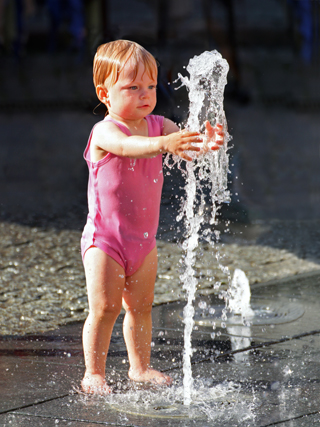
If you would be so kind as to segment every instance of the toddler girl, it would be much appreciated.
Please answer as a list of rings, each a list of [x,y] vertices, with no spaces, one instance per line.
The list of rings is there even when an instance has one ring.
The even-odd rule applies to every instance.
[[[99,46],[94,59],[93,77],[98,99],[107,107],[108,113],[103,121],[99,122],[92,130],[84,156],[89,168],[88,199],[89,213],[82,237],[81,246],[87,284],[89,307],[89,314],[83,329],[83,343],[86,371],[81,384],[83,392],[105,394],[111,392],[105,378],[105,365],[113,326],[123,306],[126,312],[123,325],[123,332],[129,359],[129,378],[134,381],[149,382],[160,385],[169,385],[172,381],[170,377],[150,367],[152,323],[151,314],[157,268],[156,236],[158,224],[163,177],[162,172],[162,152],[175,154],[188,161],[192,159],[185,151],[201,151],[200,147],[193,144],[209,140],[213,141],[213,149],[218,149],[223,143],[223,133],[221,125],[214,128],[206,122],[206,137],[196,132],[181,131],[178,126],[166,118],[150,115],[156,105],[157,65],[153,56],[138,44],[130,41],[120,40]],[[209,150],[208,145],[203,144],[202,150]]]

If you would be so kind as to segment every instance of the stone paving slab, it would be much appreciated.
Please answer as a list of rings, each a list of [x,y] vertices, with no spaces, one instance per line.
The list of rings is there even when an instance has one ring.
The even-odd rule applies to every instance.
[[[2,426],[18,427],[22,426],[27,427],[32,427],[36,425],[39,427],[54,427],[58,426],[79,427],[96,427],[97,423],[88,422],[80,421],[75,421],[59,419],[55,418],[55,419],[44,417],[35,418],[34,416],[27,416],[16,414],[15,415],[9,414],[11,415],[0,416],[0,422]]]
[[[21,357],[5,357],[1,356],[1,363],[3,370],[1,377],[1,388],[0,397],[1,401],[0,408],[0,413],[6,411],[25,406],[35,404],[39,402],[58,397],[69,393],[72,383],[79,383],[84,368],[64,363],[56,364],[52,364],[48,361],[39,363],[32,358],[25,359]]]

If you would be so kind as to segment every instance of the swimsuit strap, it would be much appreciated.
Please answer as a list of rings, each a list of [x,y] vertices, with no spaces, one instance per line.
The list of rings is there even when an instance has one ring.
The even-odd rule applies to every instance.
[[[129,136],[133,136],[132,135],[130,131],[126,126],[119,122],[113,119],[109,116],[106,116],[104,119],[104,121],[110,121],[119,127],[122,132]]]

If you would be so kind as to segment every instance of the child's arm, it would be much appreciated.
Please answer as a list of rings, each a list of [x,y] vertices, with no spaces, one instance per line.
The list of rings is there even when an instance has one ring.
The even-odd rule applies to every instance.
[[[94,145],[95,151],[99,153],[96,160],[104,157],[109,152],[119,156],[134,158],[144,158],[153,157],[161,153],[167,153],[175,154],[188,161],[192,160],[186,151],[206,152],[210,150],[218,150],[223,144],[224,133],[222,126],[218,124],[214,129],[208,121],[204,124],[206,128],[205,135],[180,129],[175,123],[168,119],[164,119],[163,128],[163,135],[158,137],[148,137],[136,135],[128,136],[121,131],[113,122],[101,122],[94,130],[91,142]],[[198,146],[193,145],[196,142]]]
[[[128,136],[121,131],[115,124],[110,121],[102,122],[94,128],[91,143],[97,151],[101,151],[100,155],[101,159],[106,153],[110,152],[119,156],[134,158],[144,158],[153,157],[159,154],[168,152],[177,155],[186,160],[192,160],[184,151],[200,151],[200,148],[191,144],[196,143],[202,143],[203,137],[197,132],[181,131],[178,126],[169,120],[165,118],[163,131],[163,135],[158,137],[148,137],[136,135]]]

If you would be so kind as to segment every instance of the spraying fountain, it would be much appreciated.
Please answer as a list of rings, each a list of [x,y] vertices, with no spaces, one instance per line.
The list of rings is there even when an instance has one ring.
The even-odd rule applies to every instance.
[[[230,195],[228,189],[228,163],[227,144],[230,139],[227,129],[227,125],[223,105],[223,97],[229,66],[226,60],[216,51],[204,53],[191,59],[187,67],[190,77],[184,77],[179,73],[179,77],[183,85],[187,87],[190,101],[189,116],[185,127],[192,131],[203,131],[203,124],[208,119],[213,127],[219,123],[223,126],[225,137],[224,144],[221,149],[215,152],[211,151],[201,156],[193,156],[192,162],[187,162],[185,173],[186,184],[185,189],[186,197],[180,214],[176,220],[180,221],[184,217],[188,236],[182,246],[185,251],[185,271],[180,277],[187,296],[187,303],[184,309],[184,348],[183,361],[184,383],[184,405],[190,405],[192,398],[192,387],[193,383],[191,365],[192,348],[191,343],[191,336],[194,323],[194,311],[193,302],[195,298],[197,283],[193,266],[195,262],[200,230],[210,244],[214,244],[214,232],[212,228],[216,223],[216,215],[219,204],[230,201]],[[209,197],[211,212],[209,223],[204,223],[204,210],[207,204],[205,190],[209,191]],[[181,170],[181,160],[175,159],[179,164]]]
[[[249,282],[243,270],[236,269],[232,279],[228,268],[221,264],[217,255],[217,265],[225,274],[229,283],[229,288],[227,292],[221,292],[220,296],[225,302],[224,306],[220,304],[216,307],[206,305],[206,317],[200,303],[201,320],[194,306],[198,281],[195,275],[194,267],[200,237],[207,241],[213,249],[219,238],[219,234],[216,230],[217,220],[217,213],[221,204],[230,202],[230,193],[228,189],[229,158],[228,153],[228,143],[231,138],[227,130],[227,123],[223,105],[224,97],[224,89],[227,82],[228,64],[218,51],[204,53],[191,59],[186,69],[189,73],[189,78],[179,74],[180,81],[188,90],[190,105],[186,128],[192,131],[203,131],[203,125],[208,119],[212,126],[222,124],[225,134],[224,144],[219,151],[210,151],[204,155],[197,156],[191,152],[192,162],[187,162],[184,169],[180,158],[173,156],[173,163],[169,163],[171,156],[167,156],[165,163],[169,168],[177,163],[185,178],[185,199],[182,205],[181,211],[177,218],[178,222],[185,219],[186,237],[182,244],[182,248],[185,252],[184,263],[184,271],[181,275],[180,279],[185,290],[187,302],[183,310],[184,336],[183,369],[183,403],[187,408],[196,398],[193,394],[193,382],[191,358],[193,353],[191,338],[192,332],[195,324],[199,324],[216,327],[217,318],[220,326],[227,329],[233,349],[238,350],[251,344],[250,338],[251,333],[250,325],[291,321],[303,315],[303,309],[299,306],[294,305],[281,311],[281,307],[275,303],[275,309],[271,309],[262,303],[251,309],[251,295]],[[209,208],[212,214],[209,219],[204,214]],[[219,283],[215,287],[218,292]]]

